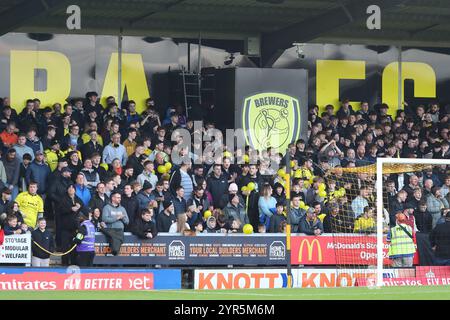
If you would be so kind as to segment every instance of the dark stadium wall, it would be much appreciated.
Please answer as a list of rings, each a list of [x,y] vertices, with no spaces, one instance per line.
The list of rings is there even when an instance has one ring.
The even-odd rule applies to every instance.
[[[71,97],[83,97],[87,91],[95,90],[104,98],[110,95],[116,96],[118,89],[117,72],[118,68],[117,37],[111,36],[41,34],[23,34],[11,33],[0,37],[0,96],[11,96],[12,107],[21,109],[26,98],[38,97],[44,106],[57,102],[63,103]],[[382,46],[319,44],[307,44],[303,49],[305,57],[300,60],[294,48],[288,49],[271,67],[279,69],[307,69],[309,75],[308,104],[317,103],[322,109],[328,102],[338,106],[341,98],[349,98],[357,109],[360,100],[368,100],[371,104],[385,102],[389,104],[391,114],[397,111],[398,62],[399,54],[396,47]],[[156,97],[163,103],[171,103],[169,93],[162,91],[165,86],[153,83],[156,74],[178,69],[182,66],[187,67],[187,44],[169,39],[161,39],[134,37],[123,37],[123,55],[122,90],[124,97],[136,100],[141,109],[145,99],[150,95]],[[427,102],[433,97],[444,103],[450,102],[449,80],[450,74],[450,48],[402,48],[402,77],[404,81],[404,100],[412,104]],[[224,65],[230,54],[225,49],[203,46],[201,66],[218,68],[257,67],[247,56],[235,54],[235,59],[228,65]],[[191,44],[191,70],[197,70],[197,45]]]

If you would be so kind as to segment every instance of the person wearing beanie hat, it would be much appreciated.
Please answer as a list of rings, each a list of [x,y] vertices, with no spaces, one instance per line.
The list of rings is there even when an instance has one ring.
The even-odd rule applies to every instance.
[[[170,200],[164,200],[163,203],[163,208],[164,208],[159,214],[157,218],[157,224],[156,222],[157,231],[160,232],[168,232],[170,228],[170,227],[176,220],[176,218],[174,214],[174,206],[172,201]]]
[[[60,145],[58,140],[53,138],[49,144],[49,148],[44,151],[46,160],[52,172],[57,168],[59,159],[64,157],[64,153],[60,151]]]
[[[148,181],[144,181],[143,186],[143,187],[139,193],[138,192],[137,198],[139,205],[139,210],[143,210],[148,208],[149,204],[153,207],[154,207],[154,201],[156,204],[155,197],[152,193],[153,187],[153,185]]]
[[[234,195],[237,194],[239,198],[239,202],[243,205],[245,205],[245,203],[242,197],[238,193],[238,185],[235,183],[231,183],[228,188],[228,193],[224,193],[221,197],[220,202],[220,208],[225,208],[229,202],[230,198],[229,199],[230,195]]]
[[[320,235],[324,232],[323,225],[319,218],[318,219],[317,215],[313,205],[312,207],[308,208],[306,214],[300,221],[299,225],[299,229],[300,233],[304,233],[307,235],[316,235],[316,236]]]
[[[228,188],[228,191],[231,192],[236,192],[237,194],[238,190],[238,187],[236,183],[231,183]]]
[[[137,181],[143,186],[144,186],[144,182],[149,182],[154,187],[155,187],[157,182],[158,182],[158,178],[153,172],[155,168],[155,166],[153,162],[149,160],[145,160],[143,163],[143,169],[142,173],[138,174],[137,177]]]
[[[237,193],[232,193],[228,195],[229,200],[223,211],[230,223],[231,225],[231,221],[239,219],[243,225],[249,223],[249,219],[248,215],[244,206],[240,201],[240,199]]]
[[[164,210],[168,209],[172,204],[173,206],[173,202],[170,200],[164,200],[163,203],[163,210]]]
[[[134,167],[129,164],[127,164],[123,170],[121,177],[121,178],[123,185],[127,184],[131,184],[135,179],[134,178]]]

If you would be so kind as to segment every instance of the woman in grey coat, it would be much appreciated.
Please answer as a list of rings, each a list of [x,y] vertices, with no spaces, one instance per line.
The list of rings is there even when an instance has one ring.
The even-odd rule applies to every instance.
[[[432,221],[432,228],[434,229],[437,223],[437,222],[441,216],[441,209],[445,208],[449,208],[449,203],[446,198],[442,196],[441,192],[440,187],[433,187],[431,190],[431,194],[429,195],[428,196],[426,201],[428,210],[432,216],[433,220]]]

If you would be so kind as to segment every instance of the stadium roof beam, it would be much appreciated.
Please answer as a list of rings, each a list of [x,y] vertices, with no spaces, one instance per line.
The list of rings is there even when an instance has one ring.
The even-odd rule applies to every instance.
[[[26,0],[0,13],[0,36],[12,31],[21,26],[27,21],[34,20],[43,15],[51,13],[60,9],[69,4],[70,0]]]
[[[173,7],[174,7],[179,4],[180,4],[186,0],[176,0],[176,1],[162,5],[161,4],[161,8],[158,10],[154,10],[150,12],[148,12],[144,14],[129,21],[129,25],[131,26],[153,15],[162,11],[166,11]]]
[[[375,4],[379,6],[382,12],[390,8],[397,6],[402,6],[410,0],[381,0],[377,1],[369,0],[351,0],[345,4],[339,0],[338,1],[341,5],[316,16],[309,18],[279,30],[262,35],[262,42],[261,49],[262,61],[264,66],[269,66],[282,54],[283,50],[292,47],[294,42],[305,43],[313,40],[335,29],[353,22],[367,16],[366,10],[369,5]]]

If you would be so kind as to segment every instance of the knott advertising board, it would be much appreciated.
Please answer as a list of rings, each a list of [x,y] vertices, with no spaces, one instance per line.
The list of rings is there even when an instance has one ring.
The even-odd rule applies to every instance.
[[[262,289],[283,288],[287,287],[287,269],[242,269],[234,270],[224,269],[218,270],[196,269],[194,276],[194,288],[202,290],[237,289]],[[358,280],[367,278],[376,279],[376,275],[375,270],[359,269],[346,269],[341,271],[334,269],[292,269],[293,281],[293,287],[298,288],[321,288],[338,287],[355,286]],[[383,278],[388,279],[403,277],[414,277],[414,270],[410,269],[387,269],[383,271]]]
[[[100,290],[144,290],[167,289],[181,289],[181,270],[173,269],[167,270],[137,269],[80,269],[77,267],[70,267],[66,269],[62,268],[0,268],[0,290],[44,290],[48,291],[59,290],[89,290],[93,291]]]
[[[0,247],[0,263],[5,264],[31,264],[31,234],[27,233],[22,235],[15,235],[5,236],[3,244]]]
[[[167,236],[160,234],[155,239],[141,240],[132,235],[126,235],[125,240],[121,247],[120,252],[117,256],[113,256],[105,237],[97,233],[95,246],[96,254],[94,265],[112,265],[116,264],[137,265],[165,264],[172,265],[228,265],[232,264],[241,265],[286,265],[286,249],[284,236],[233,236],[229,235],[203,236]]]
[[[347,234],[340,236],[333,236],[329,235],[317,236],[296,236],[292,237],[292,243],[291,264],[297,265],[376,265],[377,261],[376,236],[364,236]],[[390,265],[390,261],[388,257],[389,244],[386,243],[386,239],[384,239],[383,257],[385,265]],[[418,255],[416,254],[414,258],[414,264],[418,264]]]

